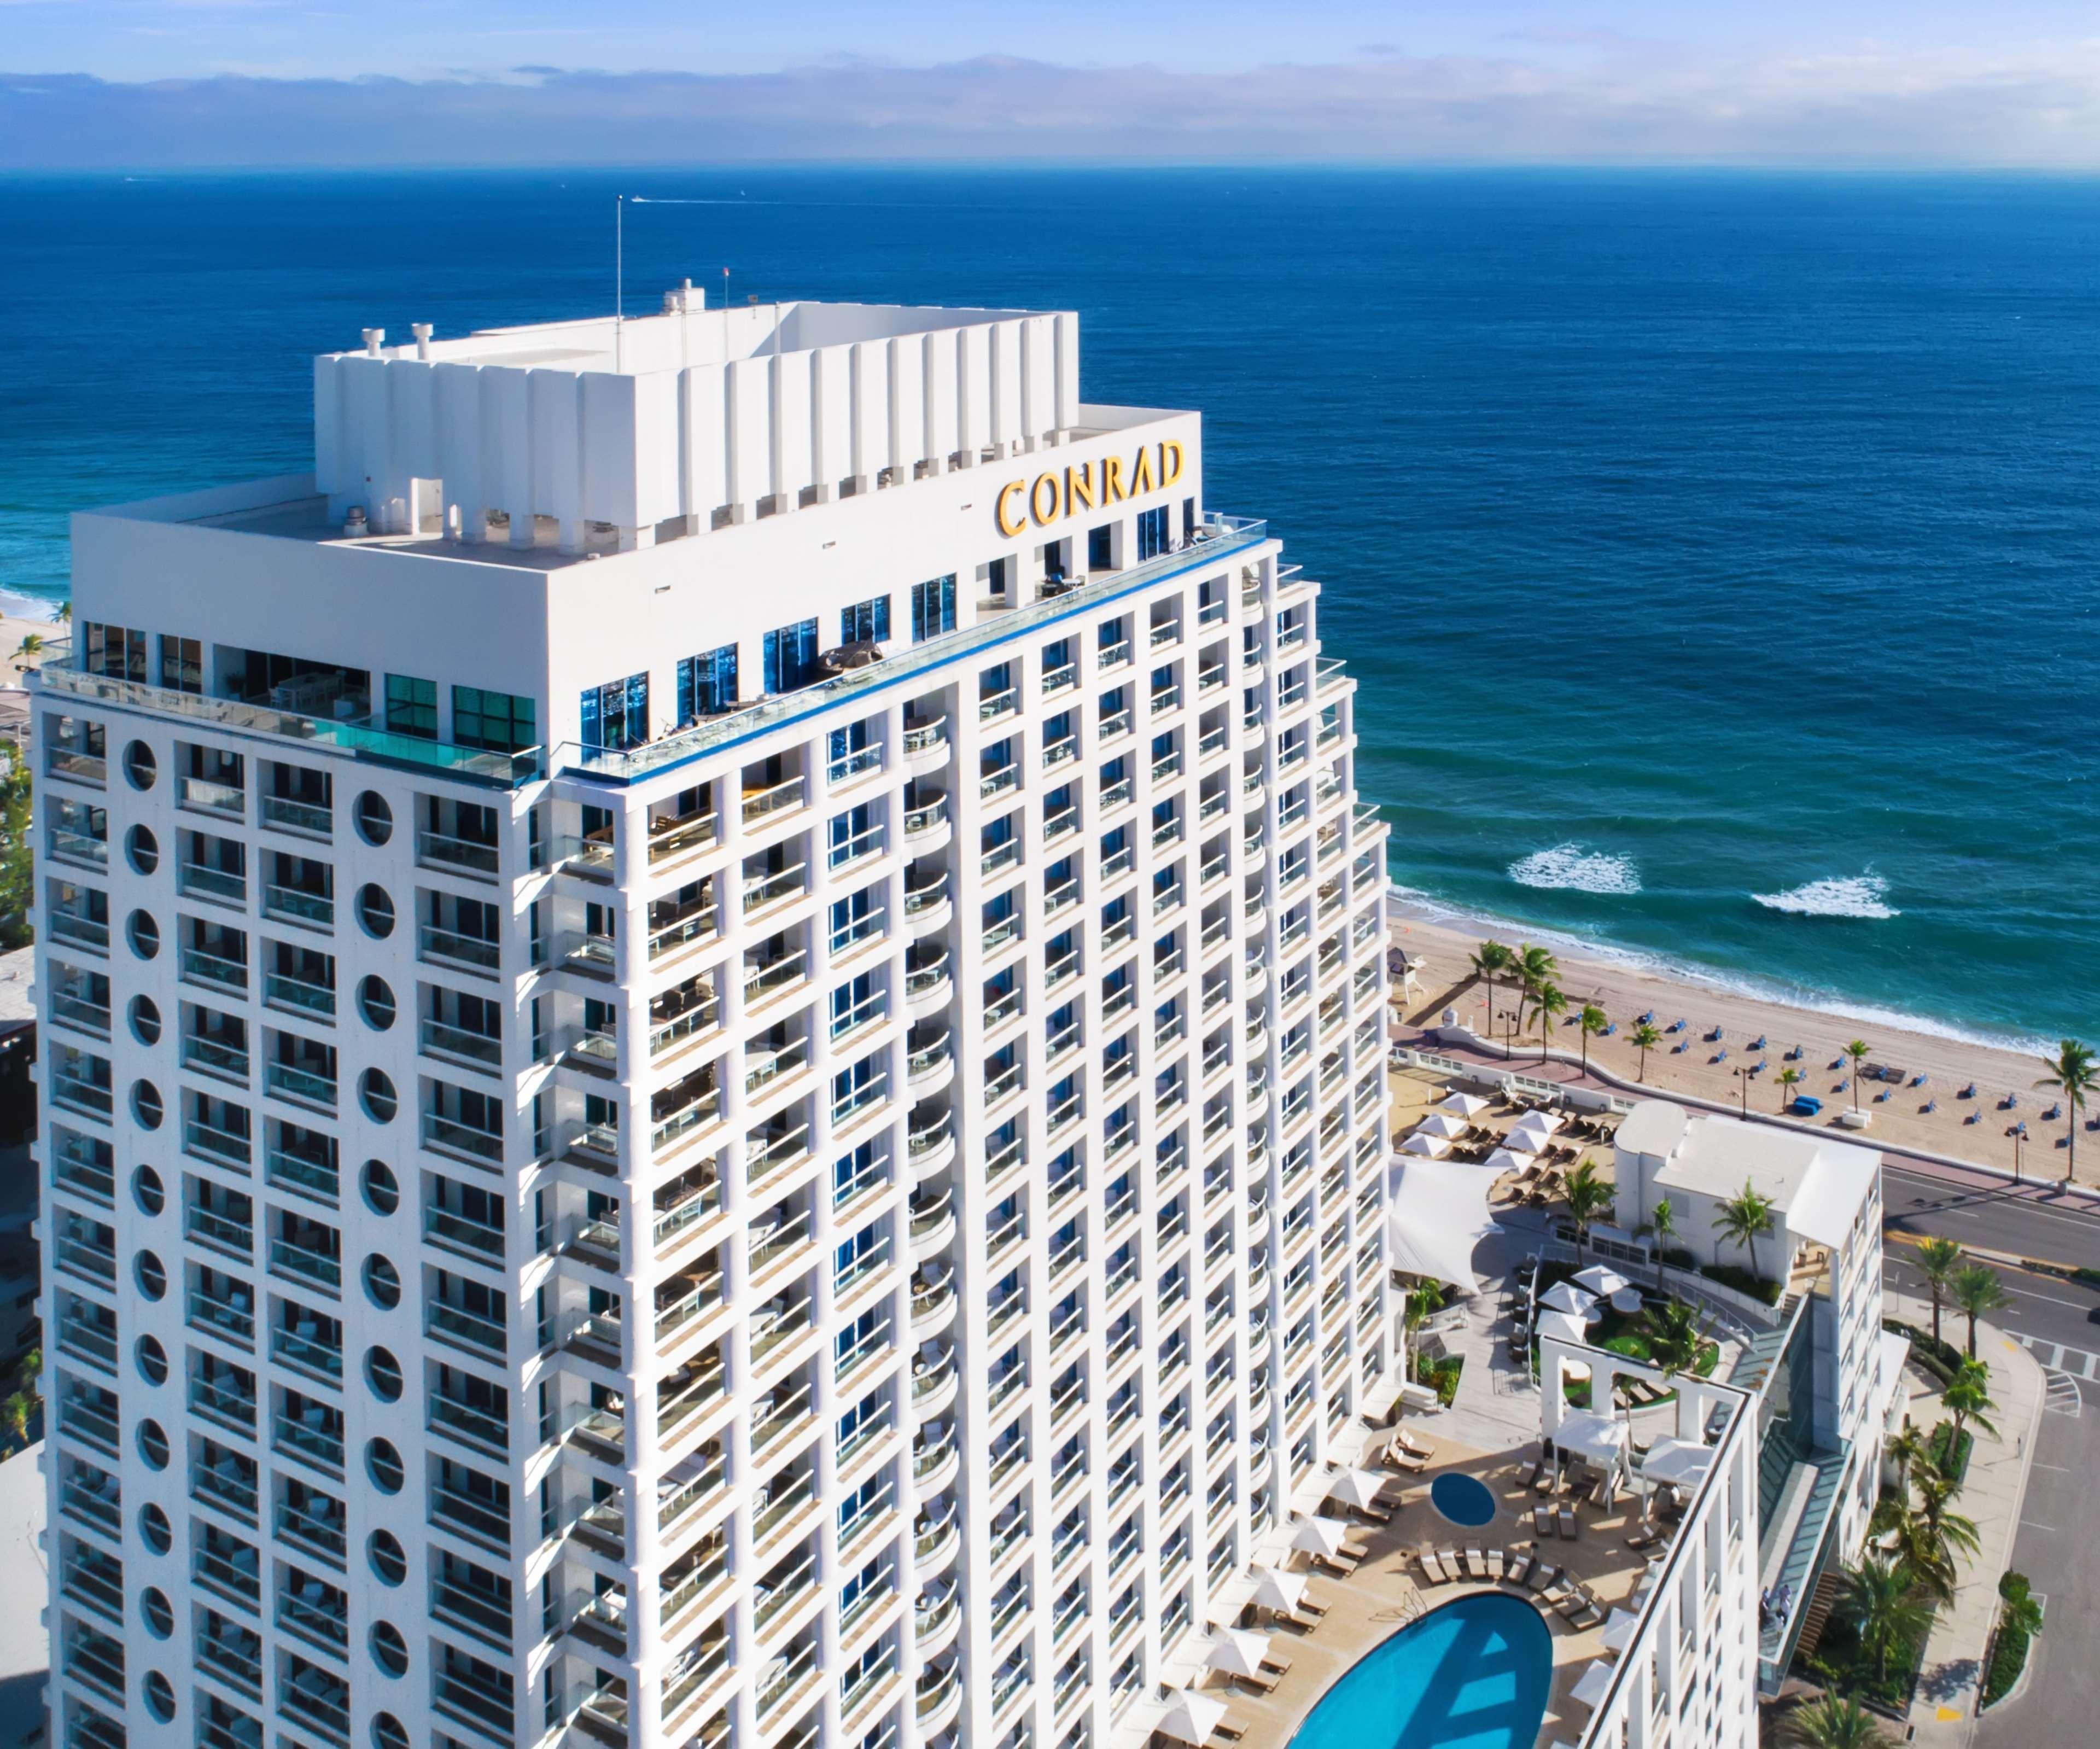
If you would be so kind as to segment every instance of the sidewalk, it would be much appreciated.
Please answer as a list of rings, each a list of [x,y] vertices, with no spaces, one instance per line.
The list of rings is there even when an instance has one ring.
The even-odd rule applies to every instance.
[[[1988,1323],[1979,1323],[1977,1354],[1989,1364],[1998,1439],[1977,1431],[1970,1461],[1955,1508],[1976,1523],[1981,1547],[1976,1557],[1961,1561],[1954,1602],[1938,1610],[1925,1650],[1919,1686],[1909,1716],[1912,1742],[1923,1749],[1967,1749],[1974,1739],[1983,1665],[1998,1612],[1997,1581],[2009,1565],[2022,1513],[2045,1390],[2044,1370],[2027,1351]],[[1886,1297],[1890,1311],[1921,1328],[1930,1329],[1930,1303],[1890,1292]],[[1942,1419],[1937,1397],[1914,1389],[1907,1413],[1928,1429]],[[1943,1322],[1943,1334],[1958,1345],[1965,1339],[1965,1318]]]

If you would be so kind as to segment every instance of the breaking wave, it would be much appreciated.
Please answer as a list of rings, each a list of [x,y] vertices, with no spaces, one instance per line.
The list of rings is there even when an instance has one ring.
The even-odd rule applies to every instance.
[[[1871,873],[1855,877],[1815,880],[1781,894],[1751,894],[1754,902],[1769,909],[1795,915],[1885,921],[1899,915],[1899,912],[1885,903],[1890,888],[1886,880]]]
[[[1638,872],[1630,858],[1586,850],[1579,843],[1568,842],[1527,855],[1508,867],[1507,874],[1517,884],[1534,888],[1568,890],[1600,894],[1632,894],[1642,890]]]

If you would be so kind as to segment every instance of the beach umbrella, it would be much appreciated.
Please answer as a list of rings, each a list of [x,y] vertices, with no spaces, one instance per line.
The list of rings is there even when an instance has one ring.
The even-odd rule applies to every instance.
[[[1174,1693],[1167,1709],[1154,1729],[1178,1742],[1200,1747],[1207,1742],[1228,1711],[1224,1701],[1211,1696],[1183,1689]]]
[[[1372,1506],[1386,1486],[1387,1478],[1369,1471],[1354,1468],[1343,1469],[1330,1477],[1327,1498],[1341,1500],[1348,1506],[1365,1509]]]
[[[1477,1096],[1455,1091],[1438,1103],[1436,1110],[1454,1114],[1469,1120],[1488,1108],[1489,1102]]]
[[[1507,1147],[1497,1147],[1484,1164],[1498,1172],[1520,1171],[1534,1164],[1535,1157],[1532,1153],[1515,1151]]]
[[[1293,1538],[1292,1548],[1301,1551],[1330,1558],[1338,1554],[1346,1543],[1350,1527],[1342,1521],[1314,1515],[1300,1522]]]
[[[1641,1473],[1644,1481],[1652,1486],[1679,1486],[1692,1484],[1705,1475],[1711,1464],[1714,1450],[1697,1442],[1666,1437],[1655,1440],[1642,1460]]]
[[[1630,1643],[1639,1619],[1637,1613],[1615,1606],[1611,1611],[1604,1627],[1603,1636],[1605,1645],[1614,1651],[1622,1650]]]
[[[1595,1318],[1597,1302],[1595,1296],[1564,1280],[1555,1284],[1540,1296],[1539,1303],[1543,1307],[1587,1319]]]
[[[1575,1285],[1600,1298],[1607,1298],[1633,1285],[1630,1280],[1604,1264],[1599,1263],[1578,1271],[1572,1279]]]
[[[1286,1613],[1295,1611],[1303,1598],[1308,1584],[1307,1576],[1268,1567],[1256,1568],[1257,1583],[1253,1601],[1258,1606]]]
[[[1615,1667],[1604,1659],[1591,1662],[1571,1692],[1571,1698],[1585,1707],[1594,1709],[1603,1699],[1611,1686]]]
[[[1541,1337],[1551,1337],[1565,1341],[1581,1344],[1588,1341],[1587,1324],[1581,1318],[1558,1310],[1547,1310],[1540,1315],[1534,1332]]]
[[[1417,1133],[1408,1137],[1401,1145],[1401,1153],[1432,1159],[1440,1159],[1449,1152],[1450,1142],[1440,1136]]]
[[[1449,1112],[1440,1111],[1432,1111],[1417,1124],[1413,1133],[1454,1139],[1464,1134],[1468,1127],[1465,1120]]]
[[[1251,1630],[1227,1628],[1219,1629],[1208,1650],[1206,1661],[1209,1668],[1238,1676],[1258,1676],[1268,1650],[1269,1639],[1267,1635]]]
[[[1562,1127],[1565,1120],[1556,1113],[1535,1109],[1524,1113],[1514,1127],[1515,1130],[1526,1130],[1533,1132],[1542,1136],[1550,1136]]]

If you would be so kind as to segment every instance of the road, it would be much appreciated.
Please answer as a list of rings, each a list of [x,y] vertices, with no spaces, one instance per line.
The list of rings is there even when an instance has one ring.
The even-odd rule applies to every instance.
[[[2017,1268],[1996,1269],[2012,1303],[1996,1320],[2043,1363],[2049,1384],[2013,1563],[2045,1600],[2046,1630],[2037,1643],[2027,1688],[2017,1701],[1983,1718],[1976,1741],[1981,1749],[2031,1749],[2032,1745],[2093,1742],[2100,1707],[2100,1558],[2085,1513],[2092,1477],[2100,1475],[2100,1291]],[[2085,1203],[1955,1171],[1887,1166],[1884,1172],[1887,1280],[1906,1292],[1925,1296],[1908,1240],[1930,1234],[1949,1237],[1965,1245],[2069,1265],[2100,1265],[2100,1215]],[[1961,1341],[1965,1321],[1953,1314],[1943,1328],[1948,1340]]]

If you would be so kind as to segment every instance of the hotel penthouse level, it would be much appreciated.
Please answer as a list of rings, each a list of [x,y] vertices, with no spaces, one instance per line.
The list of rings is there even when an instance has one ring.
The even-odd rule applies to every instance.
[[[1198,414],[1083,403],[1074,315],[805,304],[711,311],[682,289],[656,314],[364,347],[315,361],[315,470],[76,517],[73,648],[37,682],[38,891],[54,1730],[66,1746],[193,1742],[226,1749],[1103,1744],[1286,1516],[1290,1497],[1398,1370],[1385,1230],[1383,829],[1355,799],[1352,685],[1319,651],[1317,594],[1262,525],[1208,506]]]

